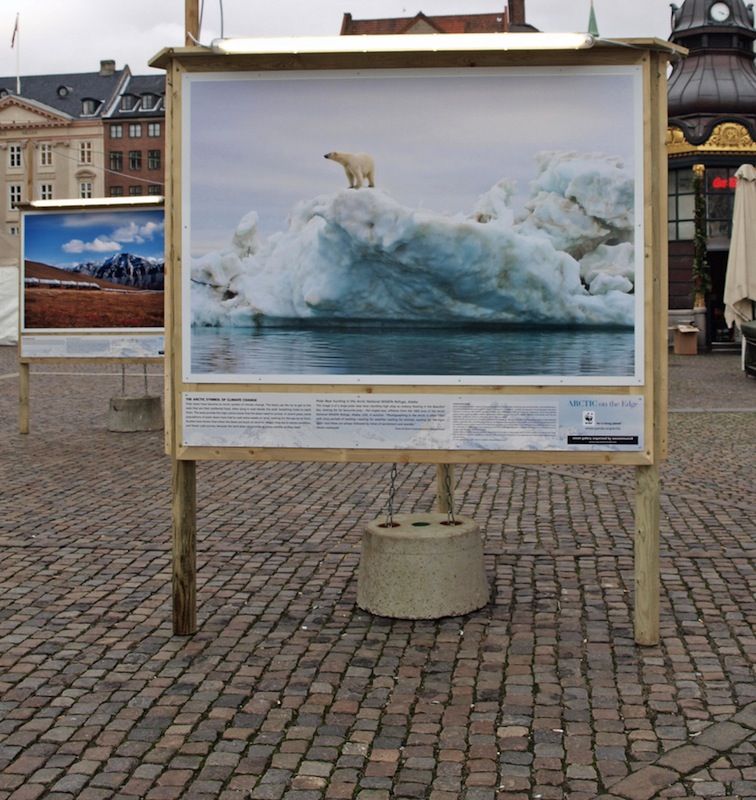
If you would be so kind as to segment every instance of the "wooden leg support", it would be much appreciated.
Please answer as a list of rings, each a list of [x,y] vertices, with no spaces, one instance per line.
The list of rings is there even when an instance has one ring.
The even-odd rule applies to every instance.
[[[638,466],[636,470],[636,512],[635,551],[635,604],[634,615],[635,642],[640,645],[658,645],[660,635],[659,604],[660,582],[660,537],[659,533],[660,503],[659,466]]]
[[[30,418],[29,409],[30,369],[29,363],[19,363],[19,434],[28,434],[30,426]]]
[[[193,635],[197,630],[196,618],[196,465],[194,461],[182,461],[174,458],[172,482],[173,554],[172,558],[173,566],[173,632],[177,635]]]
[[[440,513],[447,513],[451,510],[454,511],[453,495],[455,487],[455,470],[453,464],[437,464],[437,508]]]

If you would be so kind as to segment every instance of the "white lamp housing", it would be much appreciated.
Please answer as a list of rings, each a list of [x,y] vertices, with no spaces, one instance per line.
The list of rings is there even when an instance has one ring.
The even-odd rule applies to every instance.
[[[211,47],[214,52],[224,54],[285,54],[401,52],[507,51],[550,50],[574,50],[591,48],[595,42],[594,37],[586,33],[524,33],[461,34],[367,35],[324,37],[224,38],[212,40]]]

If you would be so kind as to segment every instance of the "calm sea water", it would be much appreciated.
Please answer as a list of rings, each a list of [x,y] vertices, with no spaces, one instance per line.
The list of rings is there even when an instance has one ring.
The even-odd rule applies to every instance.
[[[200,373],[266,375],[461,375],[632,376],[634,372],[634,336],[632,330],[570,329],[547,329],[538,326],[506,330],[381,328],[193,328],[191,342],[192,372]]]

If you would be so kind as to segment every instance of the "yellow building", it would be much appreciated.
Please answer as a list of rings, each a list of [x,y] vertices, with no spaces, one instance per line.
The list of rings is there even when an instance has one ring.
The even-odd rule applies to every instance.
[[[129,69],[116,70],[114,61],[102,61],[98,72],[86,73],[0,78],[0,265],[17,265],[19,256],[19,204],[35,200],[104,197],[105,193],[105,153],[102,118],[120,95],[130,75]]]

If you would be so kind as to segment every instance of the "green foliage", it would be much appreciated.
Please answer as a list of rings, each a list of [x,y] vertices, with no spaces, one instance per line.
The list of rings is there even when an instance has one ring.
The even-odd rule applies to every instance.
[[[695,197],[694,216],[694,252],[692,270],[694,293],[704,295],[711,291],[711,279],[709,266],[706,257],[707,248],[706,217],[706,203],[704,193],[704,177],[703,170],[695,171],[693,184]]]

